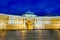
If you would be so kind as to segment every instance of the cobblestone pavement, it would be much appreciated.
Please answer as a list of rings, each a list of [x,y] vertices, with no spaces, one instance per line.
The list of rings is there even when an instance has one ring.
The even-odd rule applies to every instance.
[[[60,30],[11,30],[7,31],[1,31],[0,34],[0,40],[60,40]]]

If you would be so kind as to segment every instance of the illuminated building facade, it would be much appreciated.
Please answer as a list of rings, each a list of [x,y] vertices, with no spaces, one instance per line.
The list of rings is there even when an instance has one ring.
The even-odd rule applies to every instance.
[[[29,11],[27,12],[21,16],[17,16],[13,15],[15,16],[11,15],[0,14],[0,29],[60,29],[60,17],[58,16],[53,17],[55,16],[52,17],[46,16],[43,17],[35,15],[33,14],[35,13]]]

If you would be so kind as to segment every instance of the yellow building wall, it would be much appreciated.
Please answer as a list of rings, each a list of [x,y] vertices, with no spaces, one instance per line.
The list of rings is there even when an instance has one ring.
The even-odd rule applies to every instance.
[[[10,19],[9,20],[9,16],[1,15],[0,16],[0,29],[34,29],[34,25],[32,24],[31,26],[28,22],[29,25],[27,25],[23,22],[27,21],[23,19],[25,18],[14,17],[16,18],[10,20],[14,20],[14,24],[10,24],[8,23]],[[49,21],[52,23],[48,24],[44,24],[46,30],[47,29],[60,29],[60,18],[51,18]],[[44,19],[46,20],[42,20],[44,21],[48,21],[49,20]],[[32,22],[30,18],[31,24],[33,21]]]
[[[51,18],[50,20],[51,24],[46,24],[45,27],[47,29],[60,29],[60,18]]]
[[[0,29],[7,29],[8,17],[9,16],[0,15]]]

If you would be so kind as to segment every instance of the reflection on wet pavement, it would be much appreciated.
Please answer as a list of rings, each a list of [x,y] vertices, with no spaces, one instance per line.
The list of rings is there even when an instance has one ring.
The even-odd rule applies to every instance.
[[[7,30],[3,31],[0,31],[0,40],[60,40],[60,30],[13,30],[5,31]]]

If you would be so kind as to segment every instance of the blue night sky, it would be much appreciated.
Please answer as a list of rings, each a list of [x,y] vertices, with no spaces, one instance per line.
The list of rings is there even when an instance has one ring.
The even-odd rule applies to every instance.
[[[30,10],[35,13],[35,14],[39,16],[52,15],[52,16],[56,15],[60,16],[60,0],[0,0],[0,13],[11,14],[16,15],[20,15],[25,14],[23,13],[29,10]]]

